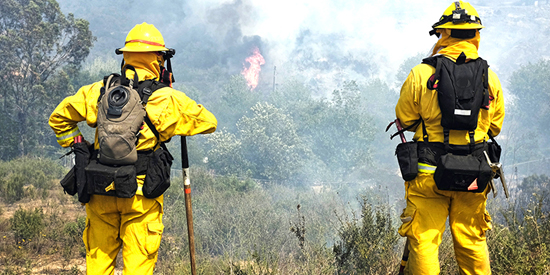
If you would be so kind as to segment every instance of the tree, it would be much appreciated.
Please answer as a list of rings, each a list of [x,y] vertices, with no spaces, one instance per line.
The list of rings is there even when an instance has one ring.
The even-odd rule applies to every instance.
[[[326,164],[335,178],[341,178],[352,174],[367,165],[370,161],[371,154],[369,145],[374,136],[371,117],[361,104],[360,88],[354,81],[344,83],[342,88],[333,91],[331,100],[321,99],[309,103],[298,117],[298,133],[307,138],[315,155]]]
[[[223,130],[209,136],[207,142],[210,148],[208,152],[208,166],[221,174],[241,176],[245,175],[268,180],[289,180],[298,174],[304,165],[304,159],[311,157],[311,153],[297,133],[296,125],[291,117],[269,103],[258,103],[250,109],[250,113],[242,117],[236,124],[237,135]]]
[[[522,66],[511,75],[509,88],[514,97],[511,101],[512,104],[506,104],[506,119],[508,127],[504,128],[505,134],[508,138],[504,144],[505,159],[511,159],[514,163],[540,159],[547,156],[550,151],[550,147],[548,146],[550,130],[547,126],[550,119],[550,107],[547,105],[550,100],[550,80],[548,76],[550,73],[550,61],[544,60]],[[541,163],[532,163],[531,168]]]
[[[222,113],[224,116],[218,116],[219,121],[219,125],[223,125],[231,132],[236,132],[236,122],[255,104],[260,101],[258,93],[250,90],[251,89],[247,86],[246,79],[241,75],[235,75],[230,78],[228,82],[224,87],[219,98],[220,101],[212,105],[212,113]]]
[[[243,176],[247,173],[247,169],[250,165],[246,159],[244,159],[242,152],[242,142],[234,134],[221,130],[207,136],[208,138],[207,144],[210,148],[207,154],[208,156],[208,167],[223,175],[232,175]]]
[[[52,139],[46,123],[48,116],[59,101],[74,90],[70,82],[70,76],[77,73],[82,63],[88,55],[94,39],[89,29],[87,20],[75,19],[71,13],[66,16],[62,13],[58,4],[55,0],[3,0],[0,6],[0,75],[3,80],[3,84],[0,88],[0,101],[1,107],[0,124],[3,128],[10,125],[18,125],[14,128],[5,128],[2,132],[3,146],[17,148],[17,155],[24,155],[42,150]],[[3,158],[11,158],[16,155],[4,155]]]
[[[550,107],[547,103],[550,99],[550,80],[548,76],[550,73],[550,61],[542,60],[536,63],[523,66],[513,73],[510,82],[510,89],[518,99],[516,104],[517,108],[517,112],[516,116],[527,124],[526,126],[530,128],[539,128],[547,133],[550,131],[547,127],[539,127],[548,123],[546,123],[550,117]]]
[[[291,117],[279,109],[268,103],[258,103],[251,108],[252,113],[250,117],[245,115],[237,124],[243,147],[243,154],[248,162],[251,166],[251,170],[255,172],[255,176],[267,179],[288,179],[300,171],[304,163],[303,159],[309,156],[308,152],[297,132],[296,125]]]

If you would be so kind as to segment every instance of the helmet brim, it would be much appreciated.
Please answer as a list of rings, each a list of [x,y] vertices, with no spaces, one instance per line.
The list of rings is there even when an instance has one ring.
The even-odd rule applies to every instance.
[[[484,28],[484,26],[480,24],[472,23],[463,23],[455,24],[451,22],[450,22],[434,27],[434,29],[480,29]]]
[[[137,42],[133,42],[125,45],[125,47],[119,49],[119,51],[124,52],[148,52],[165,51],[169,51],[169,49],[165,47],[153,45],[146,44],[146,43]]]

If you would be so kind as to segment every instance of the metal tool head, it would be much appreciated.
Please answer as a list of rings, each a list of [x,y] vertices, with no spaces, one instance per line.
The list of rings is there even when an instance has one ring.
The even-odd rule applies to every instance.
[[[509,198],[509,193],[507,185],[504,174],[502,166],[500,166],[499,169],[499,175],[505,194],[506,198]]]

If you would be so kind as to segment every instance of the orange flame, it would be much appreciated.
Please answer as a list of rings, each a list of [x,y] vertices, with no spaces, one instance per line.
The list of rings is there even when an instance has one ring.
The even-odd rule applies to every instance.
[[[251,90],[254,90],[258,84],[259,78],[259,74],[261,70],[261,65],[265,65],[265,61],[258,48],[254,47],[252,55],[244,60],[251,65],[247,68],[243,63],[243,69],[242,74],[247,81],[247,83]]]

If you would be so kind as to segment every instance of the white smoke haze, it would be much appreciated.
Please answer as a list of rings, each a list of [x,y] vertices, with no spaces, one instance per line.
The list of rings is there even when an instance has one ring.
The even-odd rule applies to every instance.
[[[373,1],[296,0],[266,1],[238,0],[197,0],[179,1],[159,0],[153,5],[148,0],[126,0],[116,5],[126,5],[124,9],[113,8],[111,1],[59,0],[62,9],[90,22],[90,29],[98,38],[87,63],[92,65],[98,57],[106,64],[119,64],[121,56],[114,56],[114,49],[122,46],[127,33],[135,25],[145,21],[156,26],[163,34],[167,46],[176,49],[173,65],[177,83],[196,88],[203,92],[201,96],[214,100],[232,75],[240,75],[255,46],[265,58],[257,88],[252,92],[266,94],[272,90],[274,66],[276,66],[276,86],[281,87],[292,80],[304,83],[314,96],[329,97],[333,90],[341,88],[345,81],[355,80],[361,85],[379,80],[388,85],[389,89],[379,86],[363,91],[371,101],[367,111],[378,116],[373,122],[379,130],[394,117],[393,109],[407,71],[429,54],[437,39],[427,33],[452,1],[434,1],[387,0]],[[510,76],[523,65],[550,58],[550,4],[546,1],[534,5],[525,0],[505,2],[490,0],[470,2],[478,12],[485,28],[481,30],[480,56],[487,60],[500,79],[503,87],[508,117],[513,117],[515,93],[508,89]],[[373,154],[395,168],[393,152],[394,143],[390,142]],[[506,120],[500,140],[506,139],[508,131],[515,131]],[[378,139],[387,139],[386,133],[379,133]],[[404,71],[399,71],[406,60]],[[119,62],[107,62],[114,58]]]
[[[260,86],[271,87],[274,66],[277,66],[277,82],[282,82],[287,78],[297,78],[326,94],[348,80],[364,81],[377,77],[391,85],[404,80],[395,78],[398,68],[405,60],[418,54],[428,55],[437,38],[427,33],[452,1],[421,1],[399,0],[366,1],[296,0],[267,1],[233,0],[229,1],[211,0],[201,1],[195,0],[175,2],[162,0],[155,3],[158,8],[152,7],[151,2],[143,0],[127,0],[128,11],[119,11],[115,9],[86,9],[90,4],[82,0],[59,0],[63,10],[90,21],[90,27],[98,39],[91,58],[95,55],[112,54],[113,48],[121,46],[127,32],[136,24],[146,21],[155,25],[164,35],[167,45],[176,49],[175,68],[188,67],[206,69],[217,66],[231,74],[239,74],[253,47],[258,47],[267,62],[262,67]],[[481,31],[480,55],[485,58],[502,79],[506,79],[518,66],[548,55],[546,39],[550,13],[548,4],[525,5],[517,1],[504,2],[494,1],[470,1],[476,8],[486,28]],[[106,25],[104,15],[107,10],[113,14],[114,23]],[[100,0],[93,5],[111,5],[108,1]],[[150,7],[145,13],[143,7]]]

